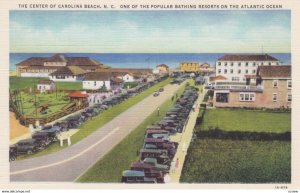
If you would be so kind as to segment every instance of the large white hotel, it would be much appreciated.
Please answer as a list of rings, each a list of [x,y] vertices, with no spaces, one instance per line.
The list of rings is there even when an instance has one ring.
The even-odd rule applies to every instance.
[[[279,60],[267,54],[238,54],[232,55],[231,53],[220,58],[216,61],[216,76],[220,75],[225,77],[227,82],[241,82],[254,83],[258,67],[259,66],[272,66],[279,65]]]

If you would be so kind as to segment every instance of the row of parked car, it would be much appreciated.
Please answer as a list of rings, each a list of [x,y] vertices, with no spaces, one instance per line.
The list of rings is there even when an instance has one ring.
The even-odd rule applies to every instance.
[[[198,96],[198,93],[196,89],[192,87],[186,87],[185,90],[181,96],[176,102],[174,106],[167,112],[165,117],[161,121],[156,124],[147,127],[145,135],[143,148],[139,151],[139,161],[132,162],[130,166],[130,170],[123,171],[121,181],[124,183],[164,183],[164,177],[166,173],[169,173],[171,162],[176,154],[178,143],[170,141],[170,136],[178,133],[182,132],[188,118],[190,112]]]
[[[159,77],[153,81],[143,83],[132,89],[128,90],[124,92],[121,92],[111,97],[106,99],[100,104],[95,104],[94,106],[85,108],[83,111],[75,115],[70,116],[63,120],[58,121],[52,125],[45,126],[39,131],[33,133],[30,139],[26,139],[18,141],[15,145],[10,146],[9,155],[9,160],[12,161],[16,160],[18,154],[31,154],[44,149],[52,143],[58,141],[58,134],[61,132],[68,131],[69,129],[73,129],[78,127],[88,120],[104,111],[110,107],[120,103],[125,100],[131,97],[161,81],[168,77]]]

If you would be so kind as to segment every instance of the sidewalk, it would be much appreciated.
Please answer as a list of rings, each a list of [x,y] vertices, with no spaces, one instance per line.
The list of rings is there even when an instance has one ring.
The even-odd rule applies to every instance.
[[[204,94],[200,93],[199,97],[195,103],[198,104],[196,109],[195,110],[190,112],[188,121],[182,133],[177,133],[176,135],[172,136],[171,137],[171,141],[178,142],[178,148],[176,153],[173,159],[176,163],[177,157],[179,160],[179,168],[175,169],[175,171],[170,171],[171,184],[172,183],[179,183],[180,178],[182,170],[182,167],[184,163],[186,154],[187,154],[187,150],[190,144],[192,138],[193,132],[196,122],[199,111],[200,103],[202,102]]]

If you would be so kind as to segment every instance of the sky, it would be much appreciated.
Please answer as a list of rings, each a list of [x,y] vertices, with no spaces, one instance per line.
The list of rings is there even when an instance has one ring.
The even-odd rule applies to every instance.
[[[289,53],[291,50],[291,12],[286,10],[258,11],[183,11],[173,11],[10,11],[10,53],[17,53],[119,53],[262,53],[262,47],[264,52],[273,53]]]

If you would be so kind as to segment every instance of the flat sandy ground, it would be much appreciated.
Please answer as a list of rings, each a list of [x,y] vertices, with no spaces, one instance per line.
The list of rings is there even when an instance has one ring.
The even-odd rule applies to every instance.
[[[29,129],[26,127],[20,124],[18,120],[15,117],[14,113],[12,112],[10,112],[10,140],[14,138],[19,137],[25,134],[29,133]]]

